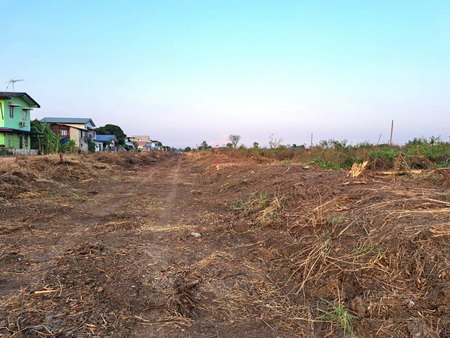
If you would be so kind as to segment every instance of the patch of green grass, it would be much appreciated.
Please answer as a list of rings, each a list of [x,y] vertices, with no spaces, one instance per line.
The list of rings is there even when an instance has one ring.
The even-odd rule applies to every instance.
[[[319,165],[322,169],[329,170],[340,170],[341,168],[339,164],[334,162],[329,161],[322,159],[314,159],[313,162]]]
[[[341,216],[329,216],[328,219],[328,223],[331,225],[338,225],[342,224],[346,221],[350,219],[349,217]]]
[[[356,317],[348,312],[344,307],[342,303],[338,304],[321,298],[321,300],[327,303],[329,309],[325,310],[319,309],[323,314],[321,317],[322,319],[331,321],[335,325],[340,328],[344,330],[345,333],[355,338],[355,334],[353,333],[352,322]]]
[[[232,203],[231,208],[234,210],[242,210],[244,208],[245,204],[245,203],[241,198],[237,198],[237,200],[236,201]]]
[[[247,215],[257,212],[264,208],[270,201],[267,196],[268,196],[267,192],[257,192],[252,195],[246,202],[239,197],[231,206],[232,209],[241,211]]]
[[[366,243],[368,244],[362,244],[357,247],[353,250],[353,254],[358,255],[363,255],[371,252],[375,252],[377,255],[377,257],[381,257],[384,253],[384,250],[378,246],[371,243]]]
[[[266,207],[267,207],[270,202],[270,200],[268,197],[268,193],[266,192],[257,192],[253,194],[252,195],[249,200],[244,203],[244,207],[243,209],[244,213],[248,215],[250,214],[254,214],[262,210]]]
[[[245,216],[251,216],[255,221],[256,226],[259,227],[266,226],[271,224],[278,220],[278,215],[279,211],[283,208],[287,200],[286,196],[274,196],[273,198],[269,197],[268,192],[256,192],[246,201],[239,198],[230,206],[233,210],[242,212]]]

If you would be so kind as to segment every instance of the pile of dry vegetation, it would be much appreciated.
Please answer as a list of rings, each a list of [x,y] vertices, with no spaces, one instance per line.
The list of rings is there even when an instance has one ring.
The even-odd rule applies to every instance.
[[[20,156],[14,161],[0,162],[0,198],[24,197],[37,191],[45,191],[52,190],[60,184],[68,181],[85,180],[104,175],[112,175],[114,172],[133,169],[141,165],[149,165],[167,157],[173,156],[173,153],[159,152],[150,152],[140,153],[136,152],[112,153],[103,152],[103,153],[76,155],[66,154],[58,154],[33,157]]]

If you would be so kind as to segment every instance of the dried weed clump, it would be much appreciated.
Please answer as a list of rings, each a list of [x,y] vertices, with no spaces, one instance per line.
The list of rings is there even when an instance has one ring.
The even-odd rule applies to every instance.
[[[364,337],[369,327],[381,336],[407,336],[413,334],[406,323],[409,318],[418,318],[436,336],[450,328],[450,280],[449,275],[450,265],[449,226],[450,206],[449,195],[445,191],[437,192],[433,189],[384,186],[350,189],[351,194],[342,195],[321,203],[291,224],[291,231],[299,240],[294,252],[286,257],[292,271],[289,282],[292,292],[306,300],[320,297],[327,302],[339,302],[339,306],[353,316],[352,327],[344,330]]]
[[[159,160],[168,158],[177,155],[171,152],[152,151],[150,152],[130,152],[110,153],[106,152],[96,153],[91,155],[96,161],[114,166],[114,167],[124,169],[131,169],[136,166],[143,165],[149,165],[154,163]]]
[[[134,152],[82,154],[59,154],[31,157],[19,156],[14,162],[0,162],[0,198],[25,198],[27,193],[39,193],[51,190],[65,182],[80,180],[87,180],[101,175],[112,174],[116,171],[131,170],[142,165],[150,165],[161,159],[167,158],[171,156],[176,156],[172,153],[155,151],[142,153]]]
[[[267,192],[259,192],[253,194],[248,200],[244,201],[239,198],[232,204],[232,209],[241,212],[245,215],[251,217],[255,222],[255,227],[263,227],[271,225],[280,220],[278,216],[287,200],[287,196],[269,196]]]

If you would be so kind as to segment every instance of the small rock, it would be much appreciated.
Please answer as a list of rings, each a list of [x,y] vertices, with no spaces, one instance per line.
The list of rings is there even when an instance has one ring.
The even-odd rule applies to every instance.
[[[303,166],[303,169],[307,170],[310,169],[310,166]]]
[[[425,322],[422,318],[412,318],[408,320],[407,326],[411,337],[424,338],[438,338],[438,336]]]
[[[437,308],[437,312],[442,315],[443,314],[447,314],[445,313],[450,312],[448,307],[444,305],[442,305]]]
[[[196,238],[200,238],[202,235],[198,232],[192,232],[191,235]]]
[[[354,298],[350,305],[351,309],[357,313],[359,317],[363,317],[366,315],[367,309],[362,298],[358,296]]]
[[[99,286],[101,287],[98,287],[96,291],[98,292],[96,293],[100,293],[104,291],[103,287]]]

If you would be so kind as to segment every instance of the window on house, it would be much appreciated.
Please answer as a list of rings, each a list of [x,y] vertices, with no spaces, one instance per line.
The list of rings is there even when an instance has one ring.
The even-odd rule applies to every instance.
[[[14,106],[10,106],[9,109],[9,116],[12,118],[14,118]]]
[[[22,109],[22,120],[25,121],[27,120],[27,111],[26,109]]]
[[[61,130],[60,132],[61,136],[67,136],[68,132],[67,134],[67,130]]]

